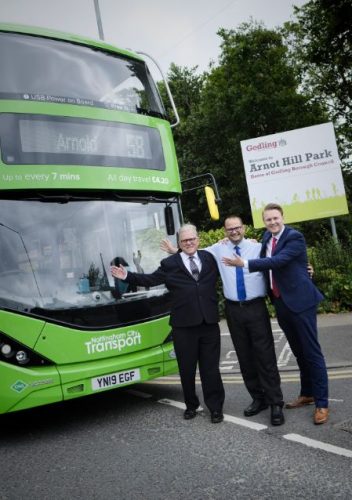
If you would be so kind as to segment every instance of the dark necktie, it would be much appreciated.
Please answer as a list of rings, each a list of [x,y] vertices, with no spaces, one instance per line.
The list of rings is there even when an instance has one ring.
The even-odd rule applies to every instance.
[[[238,301],[242,301],[246,300],[246,293],[244,281],[244,276],[243,267],[236,267],[236,282]],[[241,257],[239,246],[236,245],[235,248],[236,254]]]
[[[199,269],[197,265],[194,260],[194,256],[190,256],[189,258],[190,262],[190,268],[193,278],[197,281],[199,277]]]
[[[272,292],[275,298],[276,296],[276,298],[280,297],[280,294],[279,289],[274,279],[272,272],[271,271],[272,287]],[[277,243],[277,239],[274,237],[272,237],[272,246],[271,255],[273,256]]]

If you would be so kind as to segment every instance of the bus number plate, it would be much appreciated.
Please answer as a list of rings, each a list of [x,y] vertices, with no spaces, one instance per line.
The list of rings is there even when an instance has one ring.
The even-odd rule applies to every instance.
[[[140,380],[140,370],[138,369],[129,370],[110,374],[109,374],[91,379],[92,385],[92,390],[95,391],[101,390],[112,387],[123,385],[131,382],[135,382]]]

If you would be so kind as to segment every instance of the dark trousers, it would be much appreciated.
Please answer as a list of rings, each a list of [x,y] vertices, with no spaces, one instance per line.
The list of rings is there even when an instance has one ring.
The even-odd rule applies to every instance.
[[[317,326],[316,306],[310,309],[300,313],[294,313],[285,305],[281,298],[273,300],[276,311],[279,324],[285,334],[291,349],[297,361],[298,366],[300,370],[301,388],[300,395],[314,397],[316,406],[320,408],[328,408],[328,379],[325,361],[318,339]]]
[[[263,399],[269,404],[283,405],[283,397],[280,385],[280,377],[278,369],[270,320],[264,298],[260,298],[243,304],[225,300],[225,310],[227,322],[236,352],[245,386],[253,399]]]
[[[220,330],[218,324],[204,324],[185,328],[173,327],[173,338],[179,369],[186,407],[190,409],[196,409],[199,405],[199,400],[196,393],[195,382],[196,369],[198,362],[204,400],[205,404],[211,412],[216,411],[222,411],[225,395],[222,381],[219,369],[220,355]]]

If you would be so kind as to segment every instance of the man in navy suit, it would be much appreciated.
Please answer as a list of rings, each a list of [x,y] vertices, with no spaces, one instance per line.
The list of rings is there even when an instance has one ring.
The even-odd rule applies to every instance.
[[[263,237],[261,253],[261,258],[246,261],[234,255],[233,258],[223,258],[225,265],[246,266],[250,272],[263,271],[266,275],[269,284],[270,296],[274,304],[279,324],[284,332],[300,369],[301,389],[300,394],[296,400],[286,404],[286,408],[291,409],[315,403],[315,409],[313,418],[314,424],[324,424],[328,419],[328,379],[325,361],[318,339],[316,309],[323,296],[312,282],[307,269],[307,256],[305,240],[301,232],[284,225],[283,211],[280,205],[270,203],[263,209],[263,220],[267,230]]]
[[[212,423],[220,423],[223,419],[222,409],[225,395],[219,368],[220,354],[220,333],[216,286],[219,274],[217,265],[213,256],[206,251],[198,250],[199,242],[197,231],[195,226],[188,224],[181,227],[179,233],[179,244],[181,252],[163,259],[158,269],[150,274],[144,274],[127,272],[122,266],[112,266],[111,271],[113,276],[119,279],[126,280],[129,284],[150,287],[164,283],[171,293],[171,303],[170,322],[186,407],[184,418],[188,420],[196,417],[196,411],[199,406],[199,401],[195,388],[195,376],[198,362],[205,405],[210,409]]]

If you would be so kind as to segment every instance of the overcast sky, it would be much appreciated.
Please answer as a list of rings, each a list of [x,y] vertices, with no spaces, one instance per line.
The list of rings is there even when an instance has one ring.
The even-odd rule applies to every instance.
[[[280,26],[293,15],[293,5],[302,6],[308,0],[123,0],[99,0],[101,16],[105,40],[114,45],[150,53],[158,62],[166,74],[172,61],[180,66],[192,67],[197,66],[200,72],[206,70],[210,61],[217,62],[220,39],[216,33],[219,28],[236,28],[239,24],[252,18],[263,23],[269,28]],[[0,21],[40,26],[83,35],[98,39],[99,35],[95,15],[94,0],[0,0]]]

